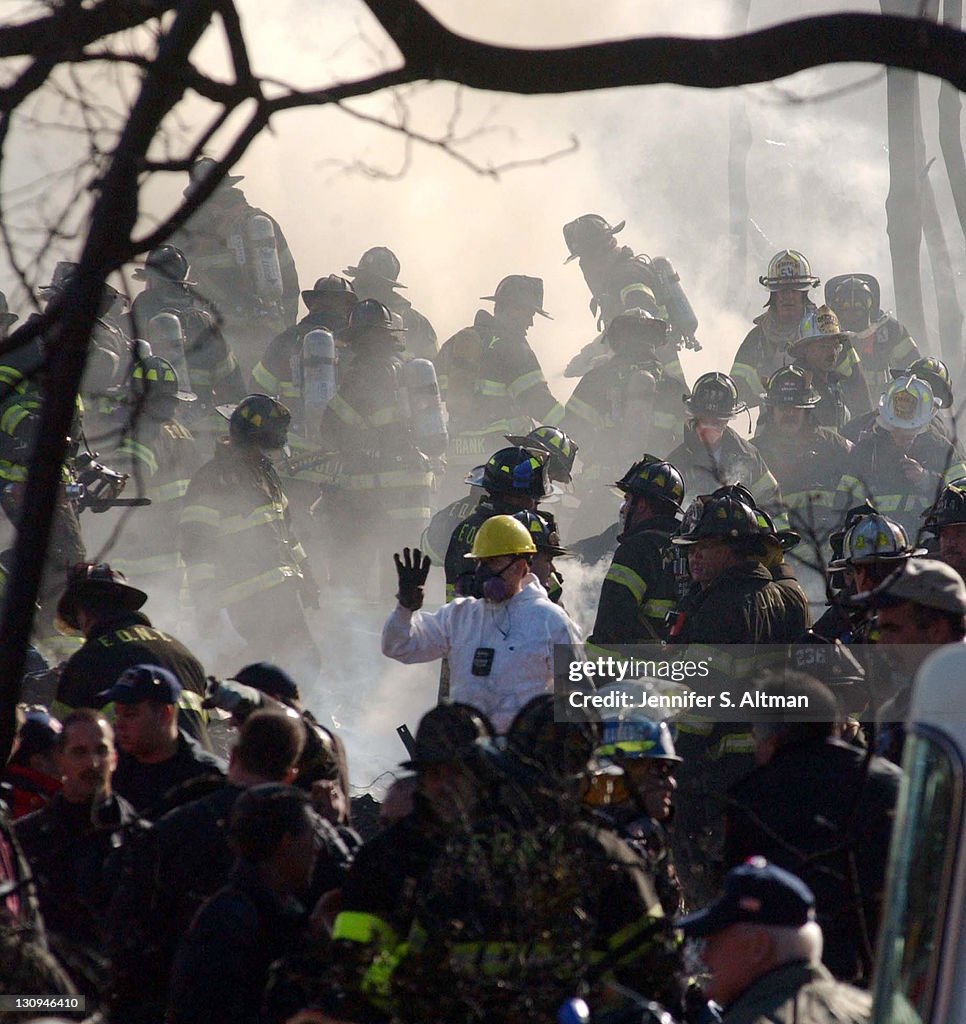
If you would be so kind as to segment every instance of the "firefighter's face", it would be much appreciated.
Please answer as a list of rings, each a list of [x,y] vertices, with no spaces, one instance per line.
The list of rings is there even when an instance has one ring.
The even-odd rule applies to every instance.
[[[513,305],[506,305],[499,308],[498,312],[499,318],[510,330],[525,333],[533,326],[535,313],[532,308]]]
[[[154,701],[142,701],[134,704],[117,704],[115,724],[117,743],[120,750],[137,758],[149,757],[165,749],[171,737],[172,720],[176,718],[176,708],[172,705],[167,705]]]
[[[673,775],[674,762],[650,758],[626,760],[623,764],[624,771],[646,814],[657,821],[665,821],[670,817],[677,783]]]
[[[774,292],[773,306],[778,320],[783,323],[789,323],[796,322],[803,317],[805,306],[805,292],[787,289]]]
[[[763,971],[772,954],[773,941],[763,929],[754,925],[742,922],[725,928],[709,936],[705,941],[701,959],[708,969],[710,976],[704,986],[705,996],[726,1007],[734,1001]]]
[[[802,408],[791,408],[776,406],[772,411],[772,419],[775,429],[781,433],[789,436],[801,434],[805,427],[807,410]]]
[[[714,448],[719,445],[729,422],[728,418],[705,416],[701,416],[696,419],[695,432],[701,441],[709,448]]]
[[[966,523],[957,523],[943,526],[939,534],[939,551],[941,559],[962,575],[966,574]]]
[[[431,806],[437,818],[446,823],[453,824],[470,818],[478,803],[477,785],[469,771],[462,764],[434,764],[426,767],[420,772],[418,787]]]
[[[805,368],[823,372],[829,372],[835,369],[840,357],[842,349],[842,344],[840,340],[833,338],[827,338],[810,342],[802,347],[802,358]]]
[[[546,588],[551,575],[555,569],[553,561],[553,556],[544,551],[538,551],[532,558],[530,569],[537,577],[540,583]]]
[[[866,305],[860,302],[839,305],[835,310],[843,329],[858,332],[867,329],[871,322],[871,309]]]
[[[688,561],[690,574],[693,580],[703,587],[707,586],[726,570],[736,564],[737,558],[733,550],[724,539],[716,537],[702,539],[688,547]]]
[[[82,803],[93,798],[98,793],[109,793],[111,777],[117,762],[113,731],[106,720],[99,719],[95,722],[80,720],[68,726],[63,741],[63,747],[57,757],[65,798],[72,803]]]

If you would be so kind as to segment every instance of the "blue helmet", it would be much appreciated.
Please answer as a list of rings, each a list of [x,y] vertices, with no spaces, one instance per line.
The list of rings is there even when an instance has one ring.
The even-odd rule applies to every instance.
[[[603,722],[601,742],[594,754],[599,760],[616,761],[645,758],[677,762],[683,760],[676,753],[671,732],[666,722],[652,720],[641,716],[619,715]]]

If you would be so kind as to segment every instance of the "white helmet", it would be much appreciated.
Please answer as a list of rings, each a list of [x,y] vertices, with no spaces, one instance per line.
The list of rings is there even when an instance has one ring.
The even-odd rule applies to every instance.
[[[940,400],[936,398],[930,385],[927,381],[912,375],[899,377],[890,383],[886,390],[880,397],[878,405],[878,424],[888,429],[915,430],[922,430],[930,423],[940,406]]]

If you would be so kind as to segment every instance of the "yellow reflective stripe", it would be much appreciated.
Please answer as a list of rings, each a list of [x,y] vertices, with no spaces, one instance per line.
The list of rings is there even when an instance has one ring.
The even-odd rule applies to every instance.
[[[27,479],[27,467],[21,464],[11,462],[7,460],[0,460],[0,479],[17,482],[24,481]]]
[[[365,419],[350,406],[340,395],[336,394],[329,402],[327,409],[332,411],[339,419],[348,425],[365,429],[367,425]]]
[[[640,604],[647,590],[647,583],[641,576],[625,565],[613,562],[604,580],[628,588],[636,603]]]
[[[34,410],[29,409],[22,404],[16,404],[5,410],[0,418],[0,430],[12,436],[21,422],[26,418],[31,415]]]
[[[560,402],[556,402],[543,419],[543,423],[550,426],[559,427],[563,420],[566,414],[566,409]]]
[[[252,370],[252,378],[253,382],[263,389],[266,394],[273,395],[277,394],[282,382],[271,371],[266,368],[262,362],[258,362]]]
[[[683,369],[679,358],[676,354],[663,366],[663,374],[665,378],[668,378],[676,382],[685,383],[685,378]]]
[[[475,390],[477,394],[487,397],[506,397],[508,392],[507,385],[503,382],[481,379],[477,381]]]
[[[167,571],[185,567],[180,552],[175,551],[142,558],[132,558],[118,557],[112,558],[112,565],[131,578]]]
[[[307,556],[305,551],[301,543],[296,543],[290,549],[297,562],[302,562]]]
[[[949,483],[966,475],[966,464],[963,462],[957,462],[949,467],[943,474],[944,483]]]
[[[220,520],[219,529],[222,534],[236,535],[271,523],[283,521],[285,510],[283,505],[266,504],[258,507],[246,515],[238,515],[225,517]]]
[[[274,588],[289,579],[301,577],[298,568],[291,566],[279,566],[221,590],[220,597],[223,604],[228,605],[238,602],[263,591]]]
[[[184,508],[181,513],[180,520],[181,525],[192,524],[198,524],[210,527],[218,527],[221,517],[218,510],[205,506],[199,505],[191,505]]]
[[[759,502],[763,499],[773,496],[778,489],[778,484],[776,479],[770,471],[767,470],[751,487],[750,490],[752,494]]]
[[[850,343],[844,349],[839,361],[834,371],[843,377],[851,377],[855,368],[859,366],[860,362],[859,356]]]
[[[509,396],[515,400],[525,391],[539,384],[546,383],[541,369],[537,369],[521,375],[508,385],[507,390]]]
[[[185,478],[154,487],[148,488],[147,494],[155,504],[161,504],[183,498],[187,491],[190,481],[189,479]]]
[[[182,687],[178,702],[178,706],[182,708],[196,713],[200,715],[207,721],[208,717],[207,713],[202,704],[203,698],[200,694]]]
[[[748,364],[735,362],[731,369],[730,376],[738,382],[743,382],[754,396],[758,397],[763,390],[763,386],[760,373],[756,368]]]
[[[755,743],[753,735],[749,732],[726,734],[719,742],[706,752],[705,756],[709,759],[716,760],[728,755],[746,755],[755,753]]]
[[[398,934],[392,926],[376,915],[357,911],[341,911],[336,917],[333,926],[331,938],[335,941],[342,940],[365,944],[374,943],[383,948],[395,947],[399,940]]]
[[[156,475],[158,468],[157,460],[152,450],[145,445],[131,438],[125,438],[118,447],[116,451],[116,455],[127,455],[141,462],[147,470],[150,476]]]
[[[4,384],[21,392],[26,381],[22,373],[6,364],[0,365],[0,384]]]
[[[213,563],[193,563],[187,565],[186,573],[189,585],[193,587],[213,581],[216,577],[215,567]]]
[[[675,724],[678,732],[692,735],[703,736],[709,736],[713,732],[714,726],[714,722],[698,720],[690,716],[689,719],[677,721]]]
[[[832,507],[836,501],[836,496],[835,492],[824,490],[812,490],[786,493],[782,493],[783,503],[791,509],[798,510],[809,507]]]
[[[598,428],[602,426],[602,421],[600,415],[593,406],[579,398],[573,396],[567,401],[566,411],[568,415],[574,415],[590,423],[593,427]]]
[[[634,292],[640,292],[650,299],[650,301],[656,305],[656,298],[652,289],[641,282],[636,282],[626,286],[620,290],[619,297],[624,309],[631,308],[627,300]],[[638,304],[640,308],[644,308],[643,304]]]
[[[676,606],[676,602],[669,599],[664,599],[652,598],[644,602],[641,609],[646,617],[658,619],[663,623],[665,620],[668,612],[672,611]]]

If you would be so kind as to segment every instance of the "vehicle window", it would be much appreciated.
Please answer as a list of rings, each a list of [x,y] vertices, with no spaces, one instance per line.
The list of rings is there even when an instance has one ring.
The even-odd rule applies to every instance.
[[[889,899],[882,928],[873,1019],[878,1024],[914,1024],[929,1021],[933,1003],[947,901],[941,895],[949,892],[949,882],[955,858],[961,800],[962,771],[959,759],[936,734],[923,732],[907,737],[904,762],[905,774],[891,852]]]

